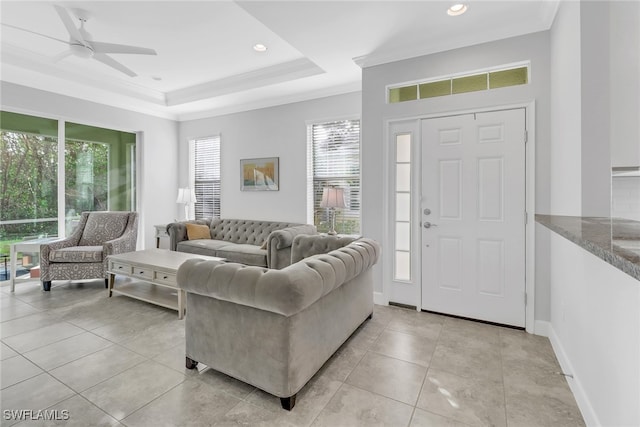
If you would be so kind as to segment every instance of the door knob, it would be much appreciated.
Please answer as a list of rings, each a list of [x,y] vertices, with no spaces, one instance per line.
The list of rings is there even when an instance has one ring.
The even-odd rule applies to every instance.
[[[424,222],[423,227],[427,229],[432,227],[436,227],[437,225],[438,224],[433,224],[429,222],[425,221],[427,222]]]

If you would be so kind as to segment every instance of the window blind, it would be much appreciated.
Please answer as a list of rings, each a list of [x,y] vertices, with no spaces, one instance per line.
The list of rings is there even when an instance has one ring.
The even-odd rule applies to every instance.
[[[360,228],[360,120],[343,120],[310,125],[310,145],[313,174],[312,186],[314,222],[319,231],[327,231],[330,227],[328,210],[320,207],[324,187],[336,187],[344,189],[346,209],[336,209],[336,228],[340,234],[359,234]]]
[[[206,138],[193,140],[194,170],[194,187],[197,201],[195,204],[195,219],[212,218],[220,218],[220,212],[221,177],[220,160],[220,137],[210,137]]]

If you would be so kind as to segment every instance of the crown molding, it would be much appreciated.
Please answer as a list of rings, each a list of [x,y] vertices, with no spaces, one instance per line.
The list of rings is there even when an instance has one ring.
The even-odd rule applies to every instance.
[[[326,73],[325,71],[307,58],[302,58],[295,60],[225,78],[167,92],[167,106],[173,106],[248,90]]]
[[[203,119],[254,110],[307,101],[338,95],[350,93],[361,92],[362,88],[360,80],[348,84],[321,89],[293,95],[276,98],[270,98],[266,100],[205,110],[189,113],[179,114],[177,120],[181,122],[185,121]]]

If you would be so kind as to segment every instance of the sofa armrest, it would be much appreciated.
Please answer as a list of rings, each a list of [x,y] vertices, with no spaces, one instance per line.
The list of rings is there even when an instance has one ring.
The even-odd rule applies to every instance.
[[[280,270],[268,269],[262,267],[248,266],[236,263],[225,263],[221,261],[207,261],[200,259],[187,260],[179,268],[177,274],[178,286],[187,292],[214,298],[287,316],[291,316],[303,310],[328,293],[372,267],[379,257],[380,247],[375,241],[368,239],[363,241],[359,241],[326,254],[313,256]]]
[[[211,223],[211,219],[202,219],[198,220],[193,220],[183,221],[171,223],[167,225],[167,231],[170,237],[169,242],[169,249],[173,251],[177,251],[177,244],[183,241],[188,240],[186,224],[188,223],[197,224],[202,224],[206,225],[210,227]]]
[[[323,276],[302,264],[288,267],[295,269],[295,273],[284,270],[276,270],[253,266],[247,266],[236,263],[226,263],[215,261],[206,261],[199,259],[192,259],[183,263],[178,270],[177,277],[179,287],[187,292],[259,309],[287,316],[293,315],[310,305],[322,296],[323,286],[322,282]],[[335,281],[335,276],[326,271],[324,275]],[[326,263],[323,267],[328,270]]]
[[[294,237],[301,234],[316,235],[317,231],[315,226],[310,224],[295,226],[273,231],[267,238],[267,266],[272,269],[281,269],[291,264],[291,248]]]
[[[356,237],[348,236],[324,235],[317,234],[315,235],[307,235],[301,234],[294,237],[291,252],[291,263],[293,264],[308,257],[318,254],[324,254],[336,249],[346,246],[356,240]]]

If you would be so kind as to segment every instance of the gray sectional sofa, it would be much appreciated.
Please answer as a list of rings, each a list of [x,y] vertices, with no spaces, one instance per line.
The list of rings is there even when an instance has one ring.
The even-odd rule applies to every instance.
[[[296,235],[303,234],[311,235],[318,234],[314,225],[305,224],[251,220],[229,219],[213,219],[176,222],[168,225],[167,230],[170,237],[170,250],[224,258],[228,261],[241,263],[247,265],[266,267],[274,269],[281,269],[291,264],[291,246]],[[209,226],[209,238],[193,240],[189,240],[187,232],[187,223],[205,225]]]
[[[280,397],[283,408],[290,410],[295,404],[296,394],[364,321],[371,317],[373,310],[372,267],[380,257],[380,246],[373,240],[364,238],[356,240],[331,236],[300,236],[293,238],[292,257],[300,260],[280,270],[276,270],[215,261],[189,260],[178,269],[177,278],[179,286],[187,292],[186,341],[186,364],[189,369],[195,368],[198,362]]]

